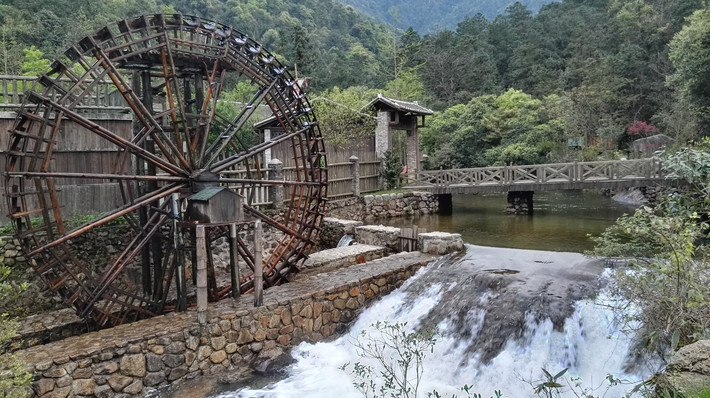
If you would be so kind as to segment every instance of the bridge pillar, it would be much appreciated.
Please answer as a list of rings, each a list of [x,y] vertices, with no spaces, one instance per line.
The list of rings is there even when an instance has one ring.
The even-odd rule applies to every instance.
[[[435,196],[437,196],[439,203],[439,214],[444,215],[450,215],[453,213],[452,194],[439,194]]]
[[[523,215],[529,215],[533,214],[533,197],[534,191],[512,191],[507,193],[507,206],[506,211],[508,214]]]

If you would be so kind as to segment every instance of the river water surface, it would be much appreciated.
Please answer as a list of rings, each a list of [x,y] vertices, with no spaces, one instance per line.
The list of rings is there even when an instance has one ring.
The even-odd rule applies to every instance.
[[[593,247],[587,235],[598,235],[624,213],[632,213],[636,207],[619,203],[594,191],[551,191],[549,192],[536,192],[534,196],[534,214],[527,216],[505,214],[506,202],[506,194],[472,195],[453,195],[453,215],[429,215],[412,218],[395,218],[377,222],[392,226],[409,226],[415,224],[430,231],[459,232],[466,243],[486,246],[542,250],[582,252]]]

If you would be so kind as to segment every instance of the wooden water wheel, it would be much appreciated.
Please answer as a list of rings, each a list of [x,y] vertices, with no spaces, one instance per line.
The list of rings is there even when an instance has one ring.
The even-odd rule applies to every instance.
[[[156,14],[124,20],[102,28],[66,50],[66,59],[54,61],[49,71],[38,79],[40,89],[27,93],[11,132],[6,177],[6,196],[16,234],[23,242],[28,259],[42,279],[82,316],[91,318],[100,325],[114,325],[160,314],[190,302],[180,271],[185,258],[190,259],[196,221],[185,212],[186,200],[206,187],[221,189],[229,185],[232,193],[240,195],[241,216],[230,223],[247,232],[258,218],[282,237],[271,254],[263,261],[265,287],[281,284],[302,264],[315,243],[325,208],[327,173],[324,146],[314,114],[297,83],[273,55],[245,35],[225,25],[193,16]],[[72,229],[64,218],[59,187],[89,181],[121,186],[117,206]],[[53,150],[72,138],[61,127],[70,122],[89,132],[102,148],[109,148],[113,154],[110,170],[88,170],[85,164],[64,165],[53,161]],[[91,120],[83,106],[101,84],[109,84],[118,105],[133,115],[133,130],[128,138]],[[120,248],[102,264],[81,258],[71,243],[103,226],[119,222],[126,231]],[[250,82],[254,97],[227,116],[218,101],[227,81],[235,78]],[[263,154],[275,146],[288,147],[292,166],[286,180],[268,181]],[[253,203],[254,193],[269,186],[282,186],[286,195],[285,210],[278,218],[268,215]],[[282,132],[264,141],[248,137],[256,110],[265,108]],[[254,249],[242,236],[236,238],[241,261],[253,269]],[[213,244],[228,233],[227,223],[207,223],[209,241]],[[210,297],[213,301],[227,296],[231,286],[221,286],[212,272],[210,276]],[[238,281],[241,292],[249,290],[253,285],[253,272]],[[124,275],[127,268],[140,269],[141,279],[133,284]]]

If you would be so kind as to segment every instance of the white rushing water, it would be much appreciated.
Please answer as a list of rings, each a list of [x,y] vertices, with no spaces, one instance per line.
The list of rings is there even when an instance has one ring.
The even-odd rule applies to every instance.
[[[465,304],[464,328],[452,317],[438,323],[440,336],[433,350],[425,359],[419,397],[435,390],[443,396],[466,396],[459,390],[462,385],[474,386],[472,390],[486,397],[494,396],[494,390],[500,390],[504,397],[534,397],[534,386],[544,381],[543,368],[554,375],[566,367],[570,370],[558,381],[564,385],[562,397],[575,397],[586,391],[596,396],[620,397],[633,388],[635,383],[651,375],[656,370],[649,365],[630,367],[629,351],[632,338],[620,331],[610,306],[615,302],[602,290],[594,298],[576,301],[562,327],[555,328],[551,319],[525,312],[523,326],[515,338],[508,339],[498,354],[486,363],[481,363],[481,354],[470,348],[480,339],[487,314],[496,310],[493,299],[498,293],[494,291],[481,294],[475,299],[478,305]],[[445,302],[453,290],[472,287],[466,286],[460,272],[481,272],[480,268],[490,267],[489,261],[504,262],[506,256],[515,256],[524,266],[526,261],[546,264],[546,269],[555,268],[554,259],[584,262],[583,256],[567,253],[534,252],[508,249],[484,249],[478,257],[470,246],[466,258],[455,264],[435,264],[423,269],[401,288],[385,297],[363,312],[347,334],[332,342],[298,345],[291,353],[297,361],[288,368],[286,378],[263,389],[246,389],[220,395],[220,397],[317,397],[358,398],[364,396],[353,386],[354,376],[340,368],[345,364],[358,362],[378,366],[374,360],[361,357],[354,343],[363,330],[372,330],[371,325],[378,321],[405,323],[408,330],[414,330],[426,320],[435,309],[460,313],[456,303]],[[610,375],[625,382],[613,386],[607,381]],[[448,274],[454,278],[443,282],[435,275]],[[516,276],[516,282],[528,288],[530,284]],[[502,323],[506,323],[506,314],[497,314]],[[416,284],[429,286],[423,290],[415,288]],[[470,264],[476,264],[477,269],[466,269]],[[539,260],[544,253],[546,261]]]

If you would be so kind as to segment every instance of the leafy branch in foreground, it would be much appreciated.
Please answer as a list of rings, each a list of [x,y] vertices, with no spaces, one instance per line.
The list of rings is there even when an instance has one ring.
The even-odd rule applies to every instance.
[[[595,243],[595,249],[588,253],[594,256],[627,258],[631,260],[629,269],[614,270],[615,292],[628,300],[629,304],[639,310],[631,312],[620,311],[620,315],[637,333],[647,351],[655,351],[663,356],[666,352],[707,337],[710,324],[710,261],[707,250],[710,210],[710,157],[707,153],[710,140],[706,140],[694,148],[684,148],[677,152],[662,154],[664,167],[678,177],[685,179],[689,183],[684,192],[668,194],[656,208],[641,207],[632,215],[622,217],[600,236],[592,239]]]
[[[344,364],[340,369],[350,374],[354,379],[353,384],[364,397],[391,397],[414,398],[418,397],[420,385],[424,372],[424,359],[428,353],[432,353],[437,340],[438,330],[418,331],[407,331],[405,323],[392,323],[385,321],[379,321],[371,325],[370,330],[363,330],[357,340],[353,342],[359,356],[366,358],[374,359],[378,370],[373,366],[361,362],[349,363]],[[472,386],[466,385],[460,389],[466,398],[483,398],[480,394],[475,393]],[[443,398],[437,391],[427,392],[427,398]],[[494,398],[503,397],[500,392],[496,390]],[[458,397],[454,394],[451,398]]]

